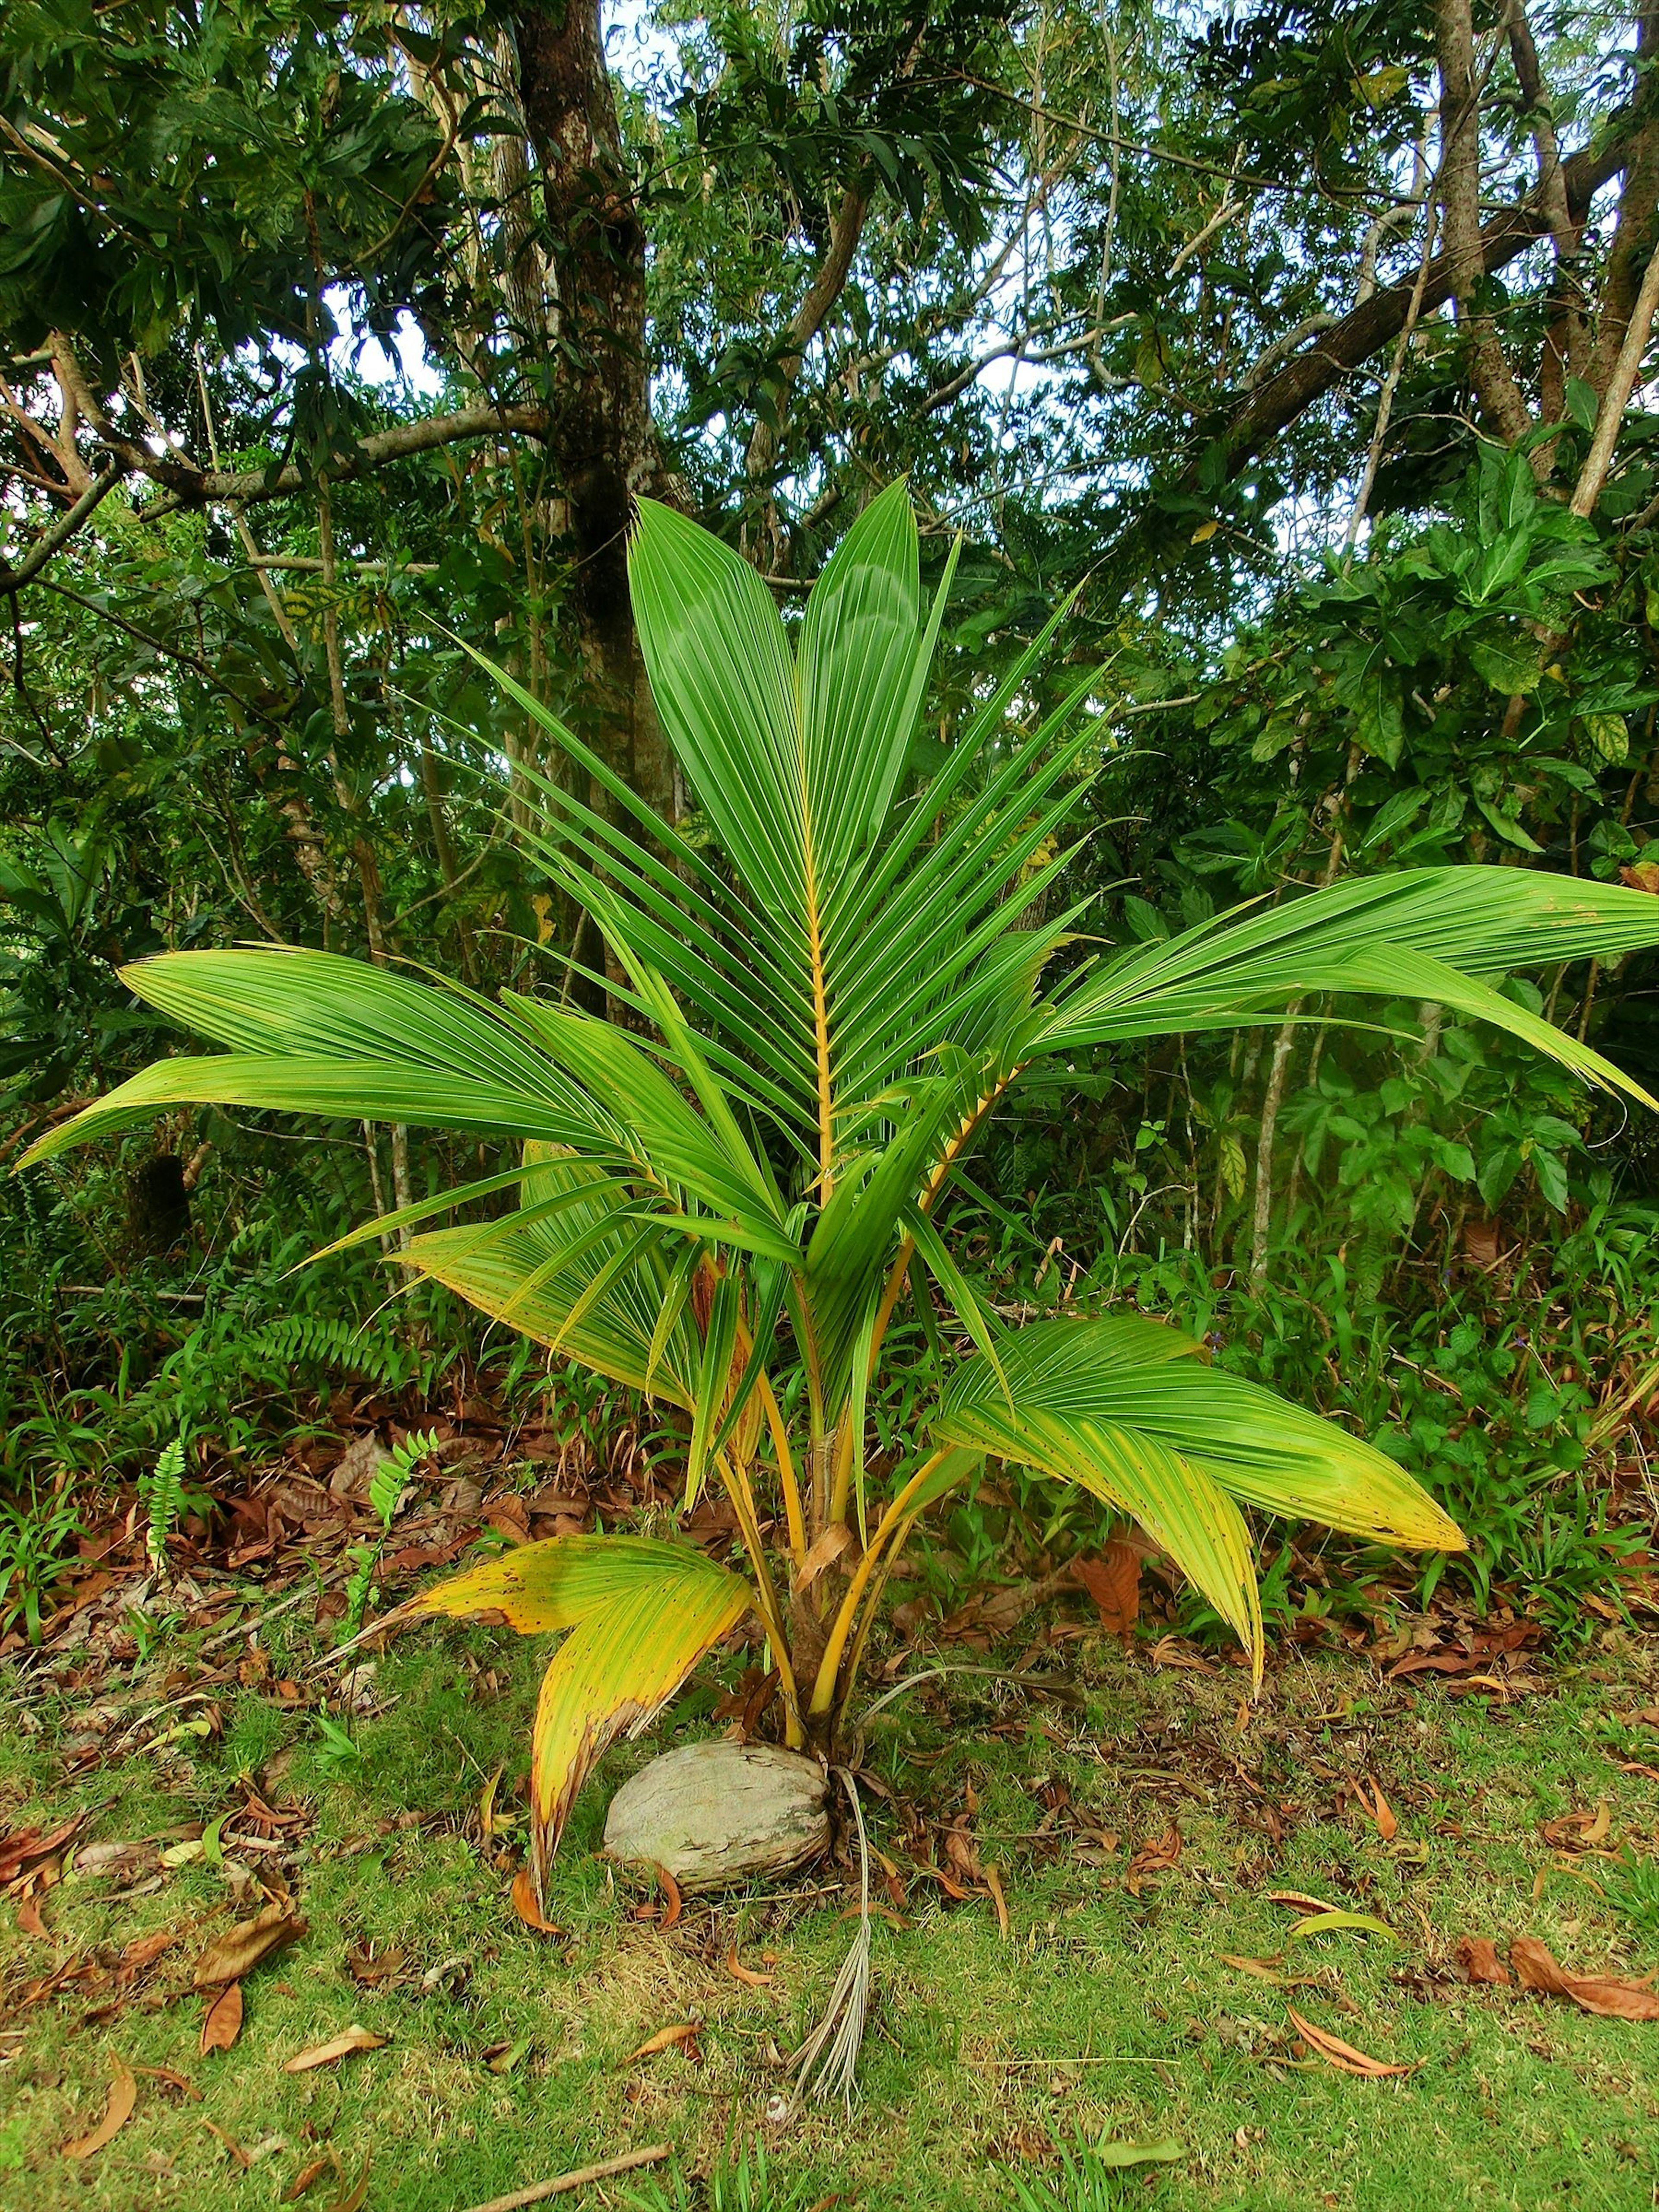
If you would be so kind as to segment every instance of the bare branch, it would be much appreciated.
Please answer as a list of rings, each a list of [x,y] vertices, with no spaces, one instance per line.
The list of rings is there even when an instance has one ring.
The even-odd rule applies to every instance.
[[[161,485],[167,495],[143,510],[149,520],[157,520],[172,512],[219,504],[246,505],[295,493],[306,486],[306,476],[295,464],[265,471],[228,471],[176,453],[160,455],[120,434],[86,385],[67,347],[60,342],[54,356],[64,388],[112,458],[105,472],[40,539],[17,569],[0,568],[0,591],[14,591],[32,579],[82,525],[117,481],[138,476]],[[361,439],[349,451],[331,456],[326,473],[331,483],[348,482],[414,455],[492,435],[542,435],[550,425],[550,410],[539,402],[485,404],[393,426]]]
[[[1231,474],[1240,471],[1278,434],[1357,368],[1396,340],[1410,319],[1418,284],[1413,281],[1385,288],[1342,317],[1322,340],[1262,382],[1219,431]],[[1529,195],[1490,220],[1479,233],[1482,264],[1488,274],[1504,267],[1548,232],[1548,218],[1534,196]],[[1581,220],[1595,191],[1624,169],[1632,153],[1628,133],[1610,136],[1597,147],[1575,154],[1561,164],[1569,206]],[[1431,263],[1418,302],[1418,313],[1430,313],[1454,295],[1454,261],[1449,252],[1442,252]]]
[[[1441,141],[1440,186],[1444,234],[1460,325],[1466,335],[1471,375],[1482,410],[1506,442],[1513,444],[1532,427],[1532,419],[1502,346],[1493,319],[1478,299],[1486,272],[1480,222],[1480,115],[1475,73],[1471,0],[1436,0],[1437,60],[1441,85]]]
[[[1659,55],[1659,0],[1646,0],[1639,10],[1638,50],[1639,124],[1632,137],[1613,237],[1608,250],[1595,343],[1587,378],[1599,395],[1607,389],[1630,319],[1650,248],[1651,227],[1659,205],[1659,81],[1655,73],[1656,55]]]
[[[1572,496],[1571,511],[1585,519],[1593,512],[1608,472],[1620,423],[1635,386],[1659,303],[1659,249],[1657,246],[1648,263],[1626,328],[1624,341],[1600,405],[1595,428]]]
[[[780,414],[803,364],[805,350],[843,290],[858,247],[869,205],[868,192],[860,186],[848,186],[844,194],[819,265],[790,325],[789,342],[777,365],[781,382]],[[777,431],[775,423],[758,420],[751,435],[745,465],[750,483],[757,486],[764,481],[777,448]]]
[[[16,568],[0,565],[0,593],[13,593],[33,579],[74,535],[112,489],[126,477],[128,471],[121,462],[113,460],[82,495],[79,499],[37,538],[27,556]]]

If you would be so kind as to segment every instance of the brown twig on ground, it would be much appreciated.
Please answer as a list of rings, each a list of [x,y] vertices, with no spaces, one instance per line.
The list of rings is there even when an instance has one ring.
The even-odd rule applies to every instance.
[[[649,2145],[605,2161],[586,2166],[466,2209],[466,2212],[513,2212],[594,2182],[664,2160],[671,2154],[672,2147],[666,2142]]]

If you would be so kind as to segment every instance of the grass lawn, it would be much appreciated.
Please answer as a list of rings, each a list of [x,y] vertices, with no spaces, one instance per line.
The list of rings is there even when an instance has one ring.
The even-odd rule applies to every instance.
[[[807,2109],[769,2136],[766,2107],[852,1936],[855,1880],[843,1861],[767,1893],[688,1901],[678,1920],[593,1855],[609,1789],[660,1744],[717,1730],[712,1689],[690,1692],[647,1742],[614,1750],[579,1808],[555,1875],[556,1938],[524,1927],[507,1896],[523,1832],[518,1796],[537,1654],[485,1629],[422,1629],[392,1644],[346,1741],[323,1732],[303,1671],[316,1637],[295,1614],[205,1655],[185,1635],[87,1688],[24,1661],[0,1733],[0,1833],[91,1812],[75,1848],[156,1838],[0,1908],[0,2203],[9,2212],[274,2206],[322,2158],[307,2205],[452,2212],[653,2140],[675,2146],[675,2164],[588,2189],[578,2203],[699,2204],[726,2146],[764,2143],[765,2181],[717,2191],[724,2207],[1136,2206],[1139,2208],[1647,2208],[1659,2198],[1659,2026],[1587,2015],[1564,2001],[1464,1983],[1453,1958],[1461,1936],[1540,1936],[1570,1969],[1639,1973],[1659,1960],[1659,1728],[1638,1716],[1655,1701],[1659,1650],[1620,1628],[1516,1692],[1391,1680],[1363,1659],[1284,1655],[1252,1711],[1231,1666],[1161,1668],[1091,1632],[1050,1656],[1083,1696],[1073,1705],[969,1674],[921,1686],[872,1721],[864,1752],[872,1838],[886,1859],[860,2104]],[[246,1975],[240,2037],[204,2056],[196,1959],[270,1894],[291,1896],[307,1932]],[[1070,2179],[1054,2148],[1100,2137],[1176,2140],[1177,2160]],[[115,2057],[136,2071],[137,2109],[107,2145],[80,2161],[64,2154],[103,2114]],[[1298,1912],[1276,1890],[1382,1917],[1400,1940],[1346,1929],[1291,1938]],[[1290,2017],[1304,2020],[1408,2074],[1364,2078],[1326,2063]],[[283,2062],[357,2024],[383,2045],[299,2074]],[[696,2036],[630,2058],[659,2029],[691,2024]],[[1540,1828],[1607,1802],[1607,1825]],[[495,1823],[483,1833],[484,1788],[503,1762]],[[251,1790],[279,1821],[248,1817]]]

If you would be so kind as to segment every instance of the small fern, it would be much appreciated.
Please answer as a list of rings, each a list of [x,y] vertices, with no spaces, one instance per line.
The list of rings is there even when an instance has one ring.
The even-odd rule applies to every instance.
[[[409,1378],[410,1356],[398,1346],[366,1340],[356,1325],[336,1319],[295,1314],[265,1324],[245,1340],[244,1351],[250,1362],[265,1358],[287,1365],[312,1365],[343,1369],[384,1389],[398,1389]]]
[[[168,1443],[160,1454],[149,1476],[141,1479],[138,1493],[145,1512],[147,1554],[152,1571],[159,1576],[167,1572],[168,1540],[177,1522],[184,1499],[186,1445],[182,1434]]]
[[[400,1498],[420,1461],[438,1453],[441,1442],[435,1432],[411,1432],[380,1462],[371,1481],[368,1502],[380,1521],[383,1536],[388,1534]]]
[[[410,1433],[380,1461],[371,1480],[368,1500],[381,1525],[378,1539],[357,1547],[353,1570],[346,1585],[345,1641],[356,1636],[362,1629],[375,1576],[403,1492],[420,1461],[438,1452],[441,1442],[435,1432]]]

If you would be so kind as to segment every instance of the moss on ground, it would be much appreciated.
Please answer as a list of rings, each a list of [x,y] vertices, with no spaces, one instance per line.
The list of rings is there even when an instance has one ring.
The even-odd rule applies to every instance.
[[[673,2142],[689,2195],[726,2144],[765,2138],[771,2179],[748,2212],[834,2199],[884,2212],[1015,2205],[1018,2179],[1042,2203],[1157,2208],[1576,2208],[1623,2212],[1652,2204],[1659,2167],[1659,2028],[1461,1982],[1450,1961],[1460,1936],[1537,1935],[1571,1966],[1638,1972],[1659,1962],[1659,1730],[1634,1716],[1654,1698],[1656,1652],[1623,1632],[1513,1699],[1384,1681],[1358,1661],[1288,1658],[1249,1712],[1231,1670],[1160,1672],[1100,1638],[1063,1647],[1080,1708],[963,1676],[921,1688],[873,1723],[865,1752],[872,1838],[899,1871],[902,1906],[875,1927],[876,2002],[856,2111],[812,2107],[767,2138],[764,2109],[853,1933],[843,1866],[770,1893],[694,1902],[665,1929],[593,1855],[607,1788],[672,1735],[711,1732],[709,1694],[693,1692],[647,1743],[613,1752],[578,1810],[553,1886],[558,1940],[525,1929],[507,1903],[535,1654],[474,1629],[408,1638],[384,1657],[348,1746],[278,1687],[315,1647],[286,1621],[270,1626],[269,1675],[155,1713],[191,1675],[184,1644],[94,1692],[27,1674],[0,1743],[0,1832],[96,1808],[82,1842],[157,1836],[241,1806],[247,1781],[306,1820],[264,1852],[71,1876],[40,1900],[46,1936],[0,1932],[0,2203],[8,2212],[273,2206],[319,2156],[338,2160],[304,2202],[348,2204],[365,2168],[367,2212],[453,2212],[650,2140]],[[240,2039],[204,2057],[190,1971],[201,1946],[260,1901],[236,1867],[289,1883],[309,1932],[247,1976]],[[1184,2157],[1067,2195],[1051,2146],[1099,2136],[1179,2138]],[[107,2147],[78,2165],[61,2152],[103,2112],[112,2058],[185,2076],[200,2099],[141,2071],[136,2113]],[[1275,1890],[1298,1891],[1383,1918],[1401,1942],[1345,1931],[1292,1941]],[[130,1990],[63,1969],[165,1929],[179,1940]],[[1410,2074],[1358,2079],[1307,2055],[1290,2010]],[[356,2023],[388,2039],[383,2047],[297,2075],[283,2062]],[[1607,1801],[1611,1826],[1589,1853],[1556,1848],[1539,1826]],[[479,1801],[498,1765],[507,1831],[483,1835]],[[917,1872],[909,1844],[925,1832],[956,1888]],[[658,2029],[692,2021],[696,2039],[629,2060]],[[1387,1841],[1356,1784],[1380,1785],[1399,1826]],[[212,1710],[216,1730],[136,1748]],[[591,2191],[584,2201],[623,2203],[639,2179]],[[973,1854],[1006,1899],[1006,1934]],[[956,1863],[936,1843],[950,1824],[966,1839]]]

